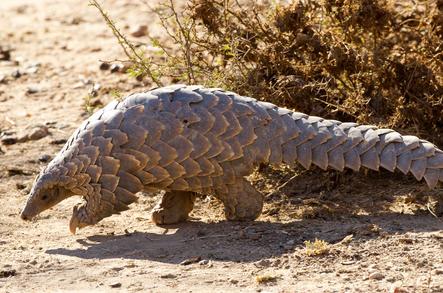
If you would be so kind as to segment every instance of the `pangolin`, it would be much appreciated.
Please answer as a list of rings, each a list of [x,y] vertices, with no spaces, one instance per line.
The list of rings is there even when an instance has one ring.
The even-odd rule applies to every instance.
[[[157,224],[170,224],[185,220],[192,209],[196,195],[212,195],[224,203],[226,219],[231,220],[252,220],[258,217],[262,211],[263,197],[245,178],[259,164],[286,164],[293,167],[298,163],[308,170],[313,164],[324,170],[329,168],[342,171],[347,167],[356,171],[363,167],[378,171],[380,167],[393,172],[397,169],[405,174],[412,173],[418,181],[424,178],[431,189],[443,180],[443,152],[431,143],[413,136],[402,135],[391,129],[381,129],[371,125],[360,125],[325,119],[296,112],[221,89],[198,86],[174,85],[131,95],[121,101],[114,101],[95,113],[76,130],[58,154],[37,177],[21,215],[23,219],[28,220],[70,196],[79,195],[83,197],[83,202],[74,206],[70,226],[71,233],[75,233],[76,229],[95,224],[104,218],[128,209],[128,205],[137,200],[136,193],[142,191],[150,192],[161,190],[165,191],[161,200],[153,210],[152,219]]]

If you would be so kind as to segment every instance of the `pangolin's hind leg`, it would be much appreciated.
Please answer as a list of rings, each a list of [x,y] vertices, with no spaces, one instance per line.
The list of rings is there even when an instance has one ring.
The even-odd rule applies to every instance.
[[[225,215],[228,220],[254,220],[261,214],[263,206],[263,195],[259,192],[244,178],[238,178],[234,184],[226,184],[224,189],[217,189],[215,192],[215,196],[223,202],[225,209]]]
[[[153,209],[151,217],[153,222],[158,225],[167,224],[172,224],[185,221],[188,219],[188,215],[192,210],[194,206],[194,202],[196,197],[196,193],[187,191],[171,191],[165,193],[162,198]]]

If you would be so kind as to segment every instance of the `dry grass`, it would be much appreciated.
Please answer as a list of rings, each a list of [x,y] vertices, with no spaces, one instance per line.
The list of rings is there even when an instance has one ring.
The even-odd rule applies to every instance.
[[[257,283],[260,284],[264,284],[273,282],[277,281],[277,277],[273,275],[265,274],[263,275],[259,275],[255,278]]]
[[[319,256],[324,255],[329,253],[330,249],[329,245],[326,241],[322,240],[314,239],[316,240],[312,242],[310,241],[306,241],[304,242],[305,246],[305,252],[307,256]]]

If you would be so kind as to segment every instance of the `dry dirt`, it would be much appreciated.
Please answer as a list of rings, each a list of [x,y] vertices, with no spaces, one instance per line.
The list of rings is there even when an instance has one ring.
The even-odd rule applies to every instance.
[[[158,198],[141,195],[140,203],[121,215],[105,219],[96,226],[84,229],[74,236],[69,234],[67,225],[75,199],[66,200],[31,223],[21,221],[19,215],[34,177],[45,164],[46,155],[53,157],[73,130],[85,117],[84,98],[96,82],[100,84],[99,97],[104,102],[110,100],[113,88],[125,93],[138,90],[144,85],[121,74],[99,69],[100,60],[111,60],[122,56],[120,49],[98,14],[85,0],[58,1],[0,0],[0,46],[12,48],[10,61],[0,61],[0,133],[5,137],[18,137],[39,125],[47,125],[50,134],[41,139],[0,146],[0,292],[9,292],[252,292],[443,292],[443,221],[430,213],[427,207],[434,208],[432,202],[442,198],[442,190],[430,191],[410,178],[386,173],[352,174],[322,173],[318,171],[303,172],[273,196],[268,196],[264,213],[256,222],[234,223],[223,221],[221,205],[209,199],[199,201],[191,222],[169,227],[157,227],[150,222],[149,211]],[[106,6],[126,33],[141,24],[148,24],[154,32],[152,15],[142,9],[138,1],[106,0]],[[251,177],[263,192],[271,192],[294,174],[288,171],[270,171],[265,168],[264,173]],[[329,243],[323,255],[308,256],[304,241],[318,238]]]

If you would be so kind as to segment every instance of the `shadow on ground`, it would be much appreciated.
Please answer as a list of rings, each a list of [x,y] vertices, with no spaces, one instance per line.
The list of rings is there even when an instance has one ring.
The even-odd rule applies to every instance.
[[[132,259],[141,259],[169,263],[179,263],[185,259],[198,256],[204,259],[239,262],[252,262],[281,255],[303,246],[305,240],[322,239],[330,243],[340,242],[346,235],[354,234],[353,241],[366,241],[384,234],[402,234],[408,232],[429,232],[443,230],[443,221],[428,215],[409,215],[390,213],[380,216],[359,216],[337,221],[325,221],[316,219],[296,221],[289,223],[281,223],[257,221],[245,223],[225,222],[213,223],[193,222],[165,227],[176,231],[173,233],[158,234],[154,233],[137,231],[121,235],[94,235],[78,241],[85,248],[75,249],[60,248],[47,250],[46,253],[70,256],[86,259],[111,259],[115,258]]]

